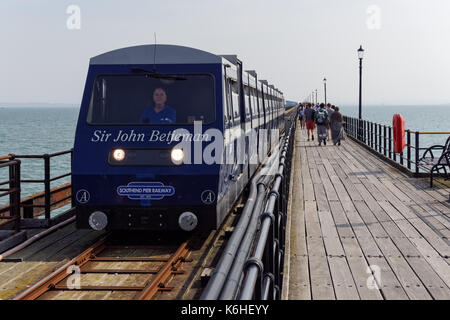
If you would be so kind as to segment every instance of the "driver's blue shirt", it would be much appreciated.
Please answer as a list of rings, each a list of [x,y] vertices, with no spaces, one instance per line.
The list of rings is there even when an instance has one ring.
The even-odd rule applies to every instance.
[[[172,108],[166,105],[163,110],[159,112],[155,112],[154,108],[152,107],[146,108],[143,113],[140,120],[140,123],[158,123],[162,124],[166,123],[168,124],[177,122],[176,121],[176,111]]]

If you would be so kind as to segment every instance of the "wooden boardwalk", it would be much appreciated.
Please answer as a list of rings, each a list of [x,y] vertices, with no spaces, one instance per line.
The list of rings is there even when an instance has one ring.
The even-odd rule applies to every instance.
[[[105,233],[101,231],[83,230],[77,230],[74,222],[41,239],[24,249],[10,256],[4,261],[0,261],[0,300],[12,299],[20,293],[24,291],[66,263],[71,259],[86,249],[100,238]]]
[[[448,201],[450,188],[438,185],[430,190],[428,180],[411,178],[387,164],[350,139],[344,140],[341,146],[334,146],[330,140],[327,145],[319,147],[317,141],[306,142],[306,132],[298,127],[296,135],[289,218],[287,226],[287,241],[283,298],[292,300],[303,299],[450,299],[450,268],[449,264],[450,248],[450,205]]]

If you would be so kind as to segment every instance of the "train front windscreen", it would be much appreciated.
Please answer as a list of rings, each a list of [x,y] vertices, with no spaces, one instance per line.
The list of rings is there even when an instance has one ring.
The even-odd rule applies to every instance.
[[[99,75],[94,82],[87,119],[87,124],[98,125],[179,125],[191,124],[195,121],[200,121],[204,124],[209,124],[215,121],[215,103],[214,78],[210,75],[204,75],[172,74],[168,75],[154,74],[145,74],[141,75]]]

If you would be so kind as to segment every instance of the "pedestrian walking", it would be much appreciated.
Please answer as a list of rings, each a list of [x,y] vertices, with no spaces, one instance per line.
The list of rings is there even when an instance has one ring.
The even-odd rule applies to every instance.
[[[331,115],[332,115],[334,111],[331,104],[329,103],[328,102],[327,107],[328,119],[331,119]],[[327,128],[328,132],[327,139],[329,142],[331,135],[331,124],[329,121]]]
[[[300,111],[300,123],[301,129],[304,129],[305,127],[305,114],[304,116],[305,110],[305,106],[302,105],[302,107]]]
[[[309,104],[308,104],[304,112],[304,116],[306,124],[307,133],[308,139],[307,141],[310,141],[310,136],[311,134],[311,139],[314,140],[314,136],[315,122],[314,123],[315,117],[315,112],[311,105]]]
[[[328,118],[328,114],[323,103],[319,107],[319,108],[315,114],[315,121],[317,125],[317,132],[319,144],[320,147],[322,142],[326,145],[327,138]]]
[[[331,131],[333,143],[335,146],[336,144],[339,146],[341,145],[341,141],[343,137],[343,117],[341,113],[339,111],[339,107],[335,107],[335,111],[331,114],[330,121]]]

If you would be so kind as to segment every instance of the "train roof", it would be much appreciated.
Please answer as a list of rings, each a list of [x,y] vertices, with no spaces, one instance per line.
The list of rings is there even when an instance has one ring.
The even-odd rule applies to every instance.
[[[142,45],[122,48],[107,52],[91,58],[89,63],[92,65],[99,65],[106,64],[110,65],[119,64],[153,64],[155,59],[156,64],[222,64],[222,57],[202,50],[182,46],[161,44],[155,45]],[[156,49],[156,56],[155,53],[155,47]]]
[[[153,45],[141,45],[122,48],[114,50],[95,56],[90,59],[90,65],[125,65],[154,64],[152,63],[161,64],[225,64],[228,62],[236,66],[240,61],[236,55],[217,55],[201,50],[189,47],[175,45],[159,44]],[[246,71],[252,76],[256,78],[258,74],[253,70]],[[269,87],[268,80],[258,80],[262,83]],[[274,89],[273,85],[269,85]]]

